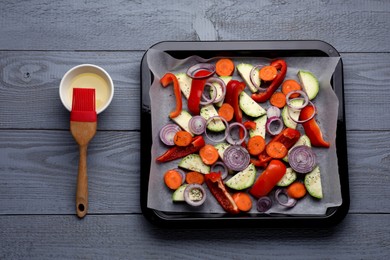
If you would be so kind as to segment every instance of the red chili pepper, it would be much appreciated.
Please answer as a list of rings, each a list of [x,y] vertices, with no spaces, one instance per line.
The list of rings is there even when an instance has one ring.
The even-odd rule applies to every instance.
[[[206,70],[201,70],[197,72],[196,72],[193,79],[192,78],[191,89],[190,94],[188,100],[188,108],[190,112],[194,115],[199,115],[200,111],[200,107],[199,107],[202,95],[207,79],[206,75],[210,75],[210,71]]]
[[[182,109],[182,100],[180,87],[176,76],[174,74],[170,73],[166,73],[160,80],[160,83],[164,86],[162,87],[166,87],[170,84],[173,83],[175,97],[176,99],[176,109],[169,114],[170,118],[174,118],[178,116],[181,113]]]
[[[268,166],[258,178],[252,187],[249,191],[249,193],[253,195],[254,197],[259,198],[263,196],[266,196],[275,186],[284,175],[286,172],[286,166],[279,160],[271,160]]]
[[[195,136],[192,141],[190,145],[186,146],[175,146],[169,149],[163,154],[156,159],[157,162],[166,162],[181,158],[188,155],[199,151],[205,144],[205,142],[202,136]]]
[[[274,142],[276,141],[281,143],[288,149],[289,149],[297,142],[300,137],[300,133],[298,130],[290,128],[285,128],[282,132],[273,138],[269,143]],[[269,161],[273,159],[267,154],[266,149],[258,156],[259,160],[253,160],[254,165],[258,167],[266,167]]]
[[[321,130],[314,117],[313,118],[306,122],[302,124],[304,128],[306,134],[309,138],[313,146],[330,148],[330,143],[325,141],[322,134]],[[315,108],[310,105],[303,108],[300,113],[300,120],[305,120],[309,118],[315,113]]]
[[[268,88],[263,92],[255,93],[251,96],[254,101],[261,103],[266,102],[272,95],[281,84],[283,81],[286,75],[287,69],[287,65],[285,61],[280,59],[279,60],[272,61],[270,65],[276,67],[278,71],[279,70],[280,70],[276,77],[272,81]]]
[[[240,212],[240,211],[237,206],[229,192],[227,190],[222,180],[220,172],[216,173],[217,172],[212,172],[203,176],[205,176],[205,182],[211,192],[218,202],[226,212],[233,214],[236,214]]]

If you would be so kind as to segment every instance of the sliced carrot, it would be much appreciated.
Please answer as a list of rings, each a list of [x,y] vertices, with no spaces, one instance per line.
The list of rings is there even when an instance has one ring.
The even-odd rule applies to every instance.
[[[189,171],[186,175],[186,182],[189,184],[194,184],[192,183],[200,184],[200,185],[204,183],[204,175],[201,173],[194,171],[190,172]]]
[[[264,66],[260,69],[259,74],[260,79],[264,81],[271,81],[276,77],[278,72],[277,71],[276,67],[268,65],[269,66]]]
[[[185,131],[178,131],[175,135],[173,140],[176,145],[179,146],[188,146],[192,141],[192,136],[189,132]]]
[[[294,91],[298,90],[302,90],[302,88],[300,84],[295,80],[291,79],[287,79],[289,80],[285,80],[282,84],[282,93],[284,93],[286,95],[291,92]],[[294,98],[299,97],[299,94],[298,93],[290,95],[290,98]]]
[[[211,165],[215,163],[218,159],[219,157],[218,150],[213,146],[209,144],[207,144],[201,148],[199,152],[199,154],[203,162],[207,165]]]
[[[250,197],[247,193],[243,192],[237,192],[232,195],[232,197],[234,201],[239,209],[240,210],[246,212],[252,209],[252,201]]]
[[[174,170],[169,170],[165,173],[164,177],[164,181],[167,187],[173,190],[175,190],[181,186],[183,179],[182,180],[182,175],[178,172]]]
[[[293,182],[287,189],[287,194],[291,197],[295,199],[299,199],[305,196],[306,194],[306,189],[304,184],[300,182]]]
[[[269,156],[273,158],[279,159],[284,158],[287,154],[288,150],[284,144],[280,142],[274,141],[272,142],[270,142],[266,147],[266,151]]]
[[[286,104],[286,97],[284,93],[280,92],[274,92],[271,97],[270,100],[270,104],[274,106],[279,108],[283,108]]]
[[[221,59],[219,59],[216,63],[216,73],[220,76],[229,76],[233,74],[234,70],[234,63],[231,59],[225,58]]]
[[[247,147],[248,153],[255,156],[260,154],[264,150],[266,146],[266,142],[264,138],[262,136],[259,135],[253,136],[248,139]]]
[[[222,117],[229,122],[230,121],[233,119],[234,113],[234,108],[228,103],[223,103],[221,107],[220,107],[218,111],[218,115]]]

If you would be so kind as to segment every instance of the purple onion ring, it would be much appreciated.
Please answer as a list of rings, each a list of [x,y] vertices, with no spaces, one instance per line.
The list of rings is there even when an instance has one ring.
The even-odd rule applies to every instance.
[[[283,206],[288,207],[290,208],[295,206],[297,202],[297,200],[288,196],[286,189],[277,189],[275,193],[275,198],[279,204]],[[282,195],[283,195],[287,197],[287,201],[283,201],[280,197]]]
[[[213,103],[215,103],[215,100],[216,96],[208,98],[203,91],[202,96],[203,100],[200,101],[200,104],[203,105],[207,105]],[[210,83],[206,83],[205,86],[205,87],[207,86],[213,89],[213,90],[216,94],[216,90],[217,91],[215,86],[214,85]],[[206,101],[203,101],[204,100]]]
[[[227,133],[226,141],[231,144],[234,145],[241,145],[245,140],[247,136],[247,132],[246,127],[242,124],[237,122],[233,122],[235,123],[232,123],[228,126]],[[234,140],[232,136],[231,130],[237,126],[243,129],[244,131],[244,135],[241,139],[237,140]]]
[[[317,164],[316,154],[313,151],[311,147],[304,145],[294,146],[289,152],[288,155],[288,160],[291,168],[295,171],[301,173],[308,173],[312,171],[315,167]]]
[[[309,102],[308,106],[309,105],[313,106],[314,110],[312,115],[308,118],[304,120],[296,120],[290,115],[291,113],[289,109],[288,111],[288,115],[291,119],[293,121],[296,123],[302,124],[303,123],[307,122],[312,119],[316,115],[317,111],[316,106],[311,102],[313,101],[309,101]]]
[[[193,79],[203,79],[207,78],[211,76],[215,73],[215,67],[213,64],[205,63],[199,63],[190,67],[187,71],[187,75]],[[209,71],[209,74],[208,74],[201,76],[195,76],[197,72],[201,71],[204,70]]]
[[[206,84],[209,83],[218,83],[220,85],[222,89],[222,93],[220,97],[218,99],[217,96],[217,91],[215,91],[215,96],[214,103],[217,103],[223,101],[225,97],[226,93],[226,85],[224,81],[219,78],[215,77],[212,77],[207,80]],[[215,87],[214,84],[213,86]]]
[[[226,178],[228,174],[228,170],[226,165],[222,162],[220,161],[218,161],[212,165],[211,168],[211,172],[221,172],[221,178],[224,179]],[[217,170],[218,167],[219,169],[219,167],[223,168],[223,171]]]
[[[229,125],[228,123],[223,117],[219,116],[212,116],[214,117],[210,117],[206,122],[206,125],[205,134],[207,138],[211,141],[215,143],[217,143],[221,142],[225,140],[228,134],[228,132],[227,130]],[[224,136],[220,139],[217,139],[215,140],[210,137],[207,132],[207,127],[210,122],[214,120],[220,120],[225,124],[226,128],[224,132]]]
[[[232,145],[225,150],[223,156],[223,160],[226,166],[230,169],[234,171],[241,171],[243,170],[249,165],[250,161],[250,156],[247,150],[248,149],[246,149],[239,145]]]
[[[286,96],[286,102],[287,106],[293,109],[298,110],[302,109],[303,108],[308,105],[309,101],[309,99],[306,93],[300,90],[290,91]],[[292,100],[296,100],[296,99],[300,100],[304,99],[304,103],[300,106],[293,106],[291,103]],[[294,98],[290,100],[290,96],[294,94],[299,94],[303,97],[300,97]]]
[[[283,129],[284,125],[283,122],[280,117],[278,117],[274,116],[267,119],[266,125],[266,129],[269,134],[274,136],[279,134]],[[275,125],[275,123],[276,124],[276,128]],[[275,127],[275,130],[274,128]]]
[[[174,124],[170,123],[172,124],[168,124],[161,128],[161,129],[159,133],[160,138],[163,143],[169,146],[173,146],[174,144],[174,137],[177,132],[181,130],[181,129],[178,125]]]
[[[187,203],[192,206],[198,206],[202,205],[205,201],[206,197],[206,192],[202,185],[196,184],[190,184],[185,188],[184,193],[184,198]],[[192,193],[193,193],[200,198],[199,199],[193,200],[191,197]]]
[[[268,86],[265,88],[264,88],[259,85],[257,85],[253,77],[254,77],[254,71],[258,68],[265,66],[267,65],[257,65],[255,66],[251,69],[249,77],[252,84],[255,88],[261,92],[263,92],[267,90]]]
[[[188,125],[189,129],[192,133],[196,135],[200,135],[204,133],[206,128],[206,119],[199,115],[195,116],[193,116],[190,120]]]
[[[259,212],[263,213],[269,210],[272,206],[272,200],[267,196],[262,196],[264,197],[260,197],[257,201],[256,207]]]

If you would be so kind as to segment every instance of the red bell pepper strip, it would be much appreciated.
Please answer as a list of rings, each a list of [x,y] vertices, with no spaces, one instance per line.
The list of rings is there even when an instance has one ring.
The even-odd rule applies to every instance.
[[[256,129],[256,122],[252,121],[248,121],[250,120],[246,121],[242,124],[244,125],[246,129],[251,130],[249,129],[254,130]]]
[[[237,206],[229,192],[227,190],[222,180],[220,172],[212,172],[203,176],[205,176],[205,182],[211,192],[218,202],[226,212],[233,214],[236,214],[240,212],[240,211]]]
[[[257,198],[259,198],[263,196],[266,196],[275,186],[284,175],[286,172],[286,166],[279,160],[271,160],[268,166],[258,178],[255,182],[254,184],[249,191],[250,194]]]
[[[309,138],[313,146],[330,148],[330,143],[324,140],[323,137],[321,130],[314,117],[313,118],[306,122],[302,123],[303,126],[306,134]],[[300,115],[300,121],[302,121],[306,120],[312,116],[315,112],[315,108],[311,105],[308,105],[301,110]]]
[[[210,71],[206,70],[201,70],[197,72],[196,72],[194,76],[194,78],[192,78],[191,89],[190,94],[188,100],[188,108],[190,112],[194,115],[199,115],[200,111],[200,103],[203,91],[207,80],[207,76],[210,75],[211,77]]]
[[[173,83],[175,97],[176,99],[176,109],[169,114],[170,118],[173,118],[178,117],[182,110],[182,100],[180,87],[176,76],[174,74],[170,73],[166,73],[160,80],[160,84],[161,83],[163,87],[167,87],[169,84]]]
[[[276,67],[278,71],[279,70],[280,70],[277,75],[272,81],[268,88],[263,92],[255,93],[251,96],[254,101],[261,103],[266,102],[272,95],[281,84],[283,81],[286,75],[287,69],[287,65],[285,61],[280,59],[279,60],[272,61],[270,65]]]
[[[175,146],[169,149],[163,154],[156,159],[156,161],[161,163],[170,161],[181,158],[188,155],[199,151],[205,144],[205,142],[202,136],[195,136],[192,141],[190,145],[186,146]]]
[[[287,149],[289,149],[297,142],[300,137],[300,133],[298,130],[290,128],[285,128],[282,132],[273,138],[269,143],[274,142],[279,142],[283,144]],[[258,156],[258,160],[253,160],[251,161],[255,166],[260,167],[266,167],[267,165],[272,159],[267,153],[265,148],[265,150]]]
[[[226,86],[225,103],[228,103],[233,107],[234,111],[235,121],[239,123],[242,123],[242,113],[241,109],[239,105],[239,97],[241,93],[245,88],[246,86],[244,82],[242,82],[235,80],[230,80]],[[244,130],[240,127],[239,134],[240,138],[244,138]]]

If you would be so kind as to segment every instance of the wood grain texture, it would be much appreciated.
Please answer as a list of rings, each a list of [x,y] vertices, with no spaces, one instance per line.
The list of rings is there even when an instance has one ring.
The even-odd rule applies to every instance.
[[[75,214],[75,199],[78,157],[78,147],[68,131],[10,131],[2,130],[0,134],[0,206],[0,215],[9,214]],[[94,138],[89,148],[88,160],[89,176],[89,214],[117,214],[140,213],[139,193],[140,189],[140,161],[143,156],[139,154],[140,146],[140,133],[134,132],[100,131]],[[390,194],[388,172],[390,168],[390,143],[389,138],[390,132],[382,132],[352,131],[347,134],[348,150],[350,192],[351,200],[350,213],[390,213],[390,205],[388,201]]]
[[[0,218],[1,231],[0,236],[1,245],[0,252],[0,258],[7,259],[116,259],[260,259],[386,259],[390,253],[390,244],[387,238],[390,231],[388,215],[366,215],[354,214],[349,216],[335,228],[300,228],[258,229],[232,228],[228,227],[211,231],[202,226],[195,229],[160,229],[149,224],[141,215],[88,216],[81,221],[74,216],[4,216]]]
[[[386,1],[370,1],[304,0],[295,1],[273,0],[243,3],[234,0],[212,1],[130,1],[112,0],[108,6],[105,1],[83,1],[61,2],[46,0],[36,0],[32,1],[0,1],[0,23],[3,27],[0,39],[0,49],[5,50],[144,50],[155,43],[165,40],[267,40],[319,39],[327,41],[343,52],[389,52],[390,31],[390,3]]]
[[[98,130],[140,130],[140,64],[143,52],[46,52],[2,51],[0,55],[0,109],[0,128],[37,129],[69,129],[69,113],[63,106],[59,98],[58,87],[62,77],[69,68],[82,63],[90,63],[98,65],[106,69],[112,76],[115,87],[114,99],[107,110],[98,116]],[[390,78],[390,54],[377,54],[343,53],[344,71],[345,107],[347,130],[390,130],[390,104],[387,96]]]

